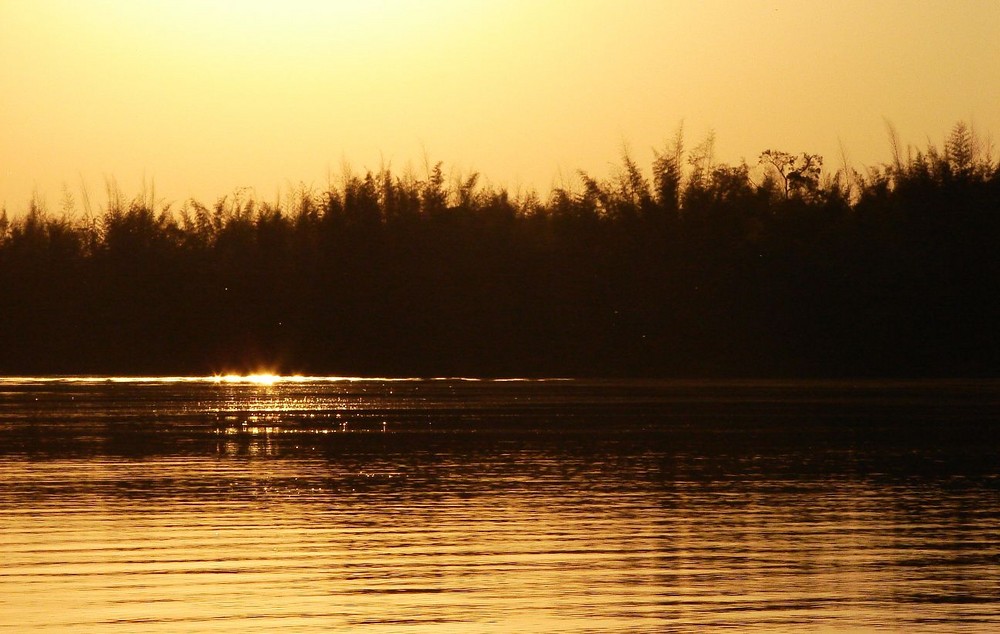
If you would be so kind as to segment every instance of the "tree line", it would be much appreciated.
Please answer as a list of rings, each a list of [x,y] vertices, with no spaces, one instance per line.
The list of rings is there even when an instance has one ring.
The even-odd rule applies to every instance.
[[[990,147],[964,123],[957,123],[941,147],[903,148],[892,134],[890,161],[870,169],[824,171],[822,156],[765,150],[755,163],[726,164],[715,161],[712,136],[688,150],[681,131],[655,155],[647,172],[626,151],[608,178],[580,172],[577,184],[554,188],[545,198],[481,184],[477,174],[448,178],[439,162],[419,175],[389,169],[344,174],[324,191],[304,189],[271,204],[240,191],[207,205],[191,200],[179,206],[159,202],[148,191],[128,200],[111,185],[105,207],[95,214],[66,195],[61,213],[52,213],[36,198],[17,216],[0,213],[0,370],[2,374],[284,372],[364,375],[763,376],[994,376],[1000,368],[1000,172]]]

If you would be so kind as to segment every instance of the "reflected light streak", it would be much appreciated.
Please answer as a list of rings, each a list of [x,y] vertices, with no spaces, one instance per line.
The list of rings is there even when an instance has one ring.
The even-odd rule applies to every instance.
[[[235,383],[248,383],[269,386],[286,379],[294,382],[297,377],[284,377],[269,373],[258,373],[260,374],[242,375],[224,375],[215,377],[216,382]]]
[[[217,374],[205,376],[0,376],[0,384],[65,383],[93,384],[98,383],[121,383],[130,384],[153,383],[219,383],[272,385],[280,383],[332,383],[383,382],[459,381],[464,382],[534,382],[539,383],[559,381],[570,381],[571,379],[558,377],[536,378],[509,377],[499,378],[459,377],[385,377],[290,375],[281,375],[263,372],[246,375],[228,374]]]

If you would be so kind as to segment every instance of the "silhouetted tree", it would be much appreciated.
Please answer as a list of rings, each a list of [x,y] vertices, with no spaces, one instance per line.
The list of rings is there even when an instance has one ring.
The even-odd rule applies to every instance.
[[[775,150],[767,150],[760,154],[760,164],[766,168],[767,175],[773,177],[782,196],[787,199],[793,196],[806,197],[815,195],[819,188],[819,181],[823,161],[821,156],[804,153],[797,155]]]
[[[681,128],[663,151],[655,151],[648,174],[626,150],[607,179],[580,172],[578,184],[552,190],[546,199],[483,185],[477,173],[446,178],[441,162],[428,167],[424,178],[389,171],[346,172],[324,192],[300,186],[273,202],[262,202],[240,189],[208,206],[190,200],[177,207],[157,202],[151,190],[128,202],[111,182],[104,213],[75,216],[75,199],[63,195],[61,216],[51,215],[36,196],[19,215],[0,213],[0,372],[209,372],[275,368],[280,370],[361,374],[546,374],[577,375],[996,374],[1000,360],[1000,344],[995,335],[1000,291],[1000,172],[989,145],[961,122],[947,135],[943,149],[903,150],[891,126],[892,161],[860,173],[845,168],[824,178],[820,156],[766,150],[755,167],[716,163],[712,134],[687,154]]]

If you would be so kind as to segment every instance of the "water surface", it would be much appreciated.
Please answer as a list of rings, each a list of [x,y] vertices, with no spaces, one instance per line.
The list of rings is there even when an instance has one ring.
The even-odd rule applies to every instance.
[[[182,379],[117,380],[0,378],[0,631],[147,632],[401,631],[510,632],[688,631],[709,626],[751,631],[994,631],[1000,628],[1000,466],[997,456],[1000,382],[718,382],[305,380],[264,384]]]

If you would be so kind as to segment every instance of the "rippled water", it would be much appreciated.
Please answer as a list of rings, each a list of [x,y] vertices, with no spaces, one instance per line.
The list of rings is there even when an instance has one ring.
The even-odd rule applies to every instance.
[[[0,631],[247,632],[358,630],[396,632],[530,632],[687,631],[711,625],[745,631],[862,631],[871,629],[982,632],[1000,630],[1000,382],[824,382],[342,381],[315,379],[267,385],[190,380],[0,379]]]

